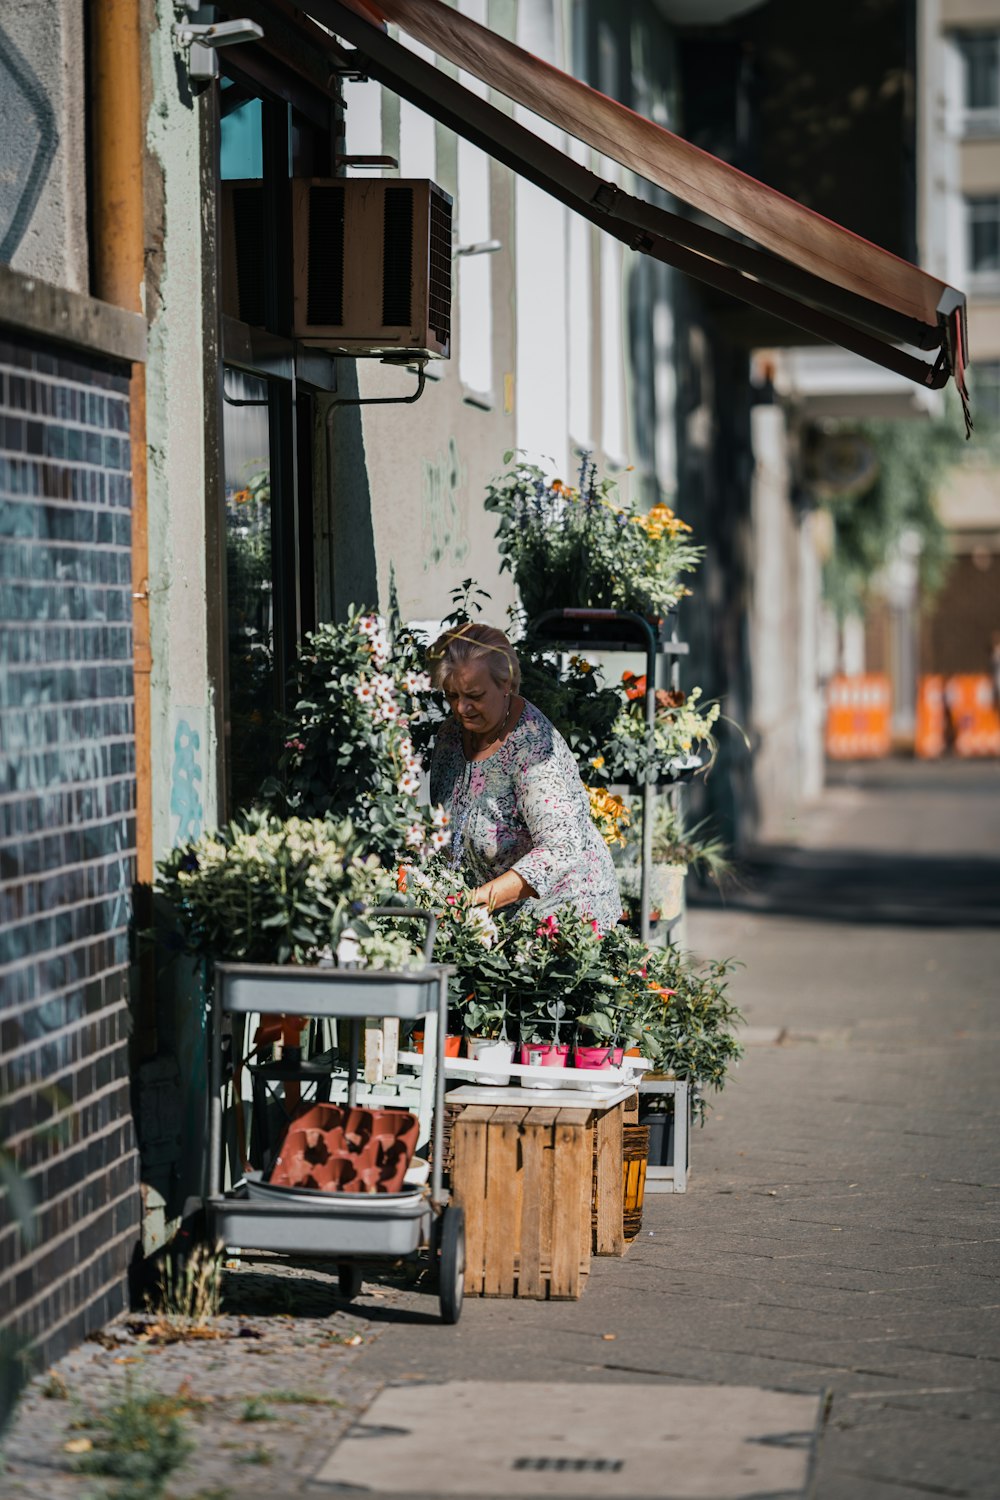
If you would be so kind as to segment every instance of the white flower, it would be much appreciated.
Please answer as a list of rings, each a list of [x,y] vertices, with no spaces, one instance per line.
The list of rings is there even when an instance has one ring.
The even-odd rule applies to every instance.
[[[405,841],[407,847],[414,848],[420,847],[423,843],[424,831],[422,825],[418,823],[413,823],[406,828]]]
[[[382,699],[389,700],[395,697],[395,687],[390,675],[378,672],[372,679],[372,685],[377,695]]]
[[[406,734],[399,740],[399,751],[408,764],[414,755],[414,749],[411,738]]]
[[[467,915],[467,924],[478,932],[479,939],[485,947],[492,948],[499,937],[499,930],[485,907],[478,906],[470,909]]]
[[[415,776],[410,772],[406,772],[397,782],[398,790],[405,795],[414,795],[419,789],[420,783],[419,778]]]
[[[413,774],[419,776],[423,769],[423,764],[421,759],[416,756],[412,755],[405,757],[404,762],[407,770]]]
[[[432,810],[431,817],[432,825],[436,828],[441,829],[447,826],[450,817],[442,805],[438,805]]]
[[[375,696],[374,691],[370,683],[367,680],[363,679],[354,689],[354,694],[361,702],[366,703],[371,702]]]
[[[406,692],[414,696],[430,690],[431,686],[430,676],[426,673],[409,670],[402,675],[402,685]]]
[[[448,834],[439,828],[432,832],[430,840],[432,847],[436,850],[441,850],[448,842]]]

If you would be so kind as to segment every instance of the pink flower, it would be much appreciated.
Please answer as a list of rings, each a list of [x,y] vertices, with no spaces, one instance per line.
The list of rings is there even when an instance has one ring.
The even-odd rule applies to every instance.
[[[559,924],[556,916],[550,914],[536,929],[536,935],[552,939],[559,933]]]
[[[455,893],[445,898],[447,904],[453,906],[458,906],[459,898]]]

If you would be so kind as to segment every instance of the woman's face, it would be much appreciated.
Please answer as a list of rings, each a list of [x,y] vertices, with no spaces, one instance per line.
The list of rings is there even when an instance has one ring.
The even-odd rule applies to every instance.
[[[509,693],[495,682],[484,659],[457,664],[449,673],[444,684],[444,693],[449,706],[462,728],[472,734],[480,734],[498,728],[507,710]]]

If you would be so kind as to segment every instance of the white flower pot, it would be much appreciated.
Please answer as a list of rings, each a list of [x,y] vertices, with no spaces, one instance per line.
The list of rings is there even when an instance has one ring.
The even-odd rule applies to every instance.
[[[504,1040],[480,1038],[472,1038],[469,1043],[471,1059],[488,1064],[494,1064],[501,1067],[512,1062],[514,1051],[514,1043]],[[508,1071],[476,1073],[474,1083],[478,1085],[505,1086],[510,1084],[512,1074]]]

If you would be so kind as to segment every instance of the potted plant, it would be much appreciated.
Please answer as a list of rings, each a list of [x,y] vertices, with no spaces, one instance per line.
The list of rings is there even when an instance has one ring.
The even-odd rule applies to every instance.
[[[556,998],[523,1008],[520,1019],[520,1034],[521,1042],[519,1060],[522,1064],[552,1068],[565,1068],[569,1063],[570,1043],[562,1040],[561,1025],[567,1018],[568,1008],[564,1000]],[[544,1088],[548,1086],[545,1080],[522,1077],[522,1086],[530,1088]]]
[[[278,817],[260,810],[249,810],[222,827],[177,847],[158,863],[157,889],[170,901],[176,924],[173,946],[181,951],[207,960],[277,965],[312,965],[333,960],[349,920],[355,929],[359,961],[387,962],[386,938],[366,924],[360,914],[363,905],[390,894],[391,879],[375,857],[367,854],[352,822],[327,818]],[[387,953],[393,963],[411,950],[404,938]]]
[[[345,622],[323,624],[305,638],[296,660],[297,700],[286,720],[286,734],[279,775],[264,782],[261,797],[276,813],[296,812],[303,816],[349,817],[367,849],[392,864],[402,857],[428,858],[448,845],[447,815],[440,809],[430,810],[420,804],[423,769],[422,750],[430,724],[431,684],[422,662],[422,643],[414,636],[399,630],[392,639],[384,617],[363,609],[353,609]]]
[[[634,611],[651,618],[662,618],[687,591],[680,578],[697,567],[703,551],[690,542],[690,528],[662,503],[647,513],[620,499],[614,479],[598,479],[595,465],[584,454],[576,486],[546,476],[543,470],[520,460],[488,485],[485,506],[499,517],[497,534],[502,570],[511,570],[529,618],[551,608],[595,607]],[[513,452],[504,455],[504,464],[512,464]]]
[[[474,990],[465,1000],[463,1008],[468,1050],[471,1059],[502,1068],[513,1061],[515,1045],[507,1036],[508,1007],[506,994],[478,996]],[[504,1086],[511,1082],[510,1072],[477,1073],[475,1081],[482,1084]]]
[[[645,690],[644,679],[636,679],[642,690],[638,695],[626,687],[626,700],[612,727],[610,736],[602,752],[602,767],[610,781],[643,784],[648,780],[669,783],[709,771],[718,751],[713,728],[721,716],[718,702],[701,705],[702,690],[695,686],[687,694],[677,691],[658,690],[656,719],[651,729],[647,724],[642,699]]]
[[[703,820],[686,831],[682,815],[665,796],[657,800],[654,819],[650,878],[651,912],[654,921],[672,922],[682,912],[684,884],[689,869],[701,878],[720,883],[732,872],[733,867],[723,839],[708,835],[709,820]],[[632,923],[641,891],[641,870],[636,859],[636,841],[630,828],[621,847],[613,851],[619,866],[619,880],[625,907]]]

